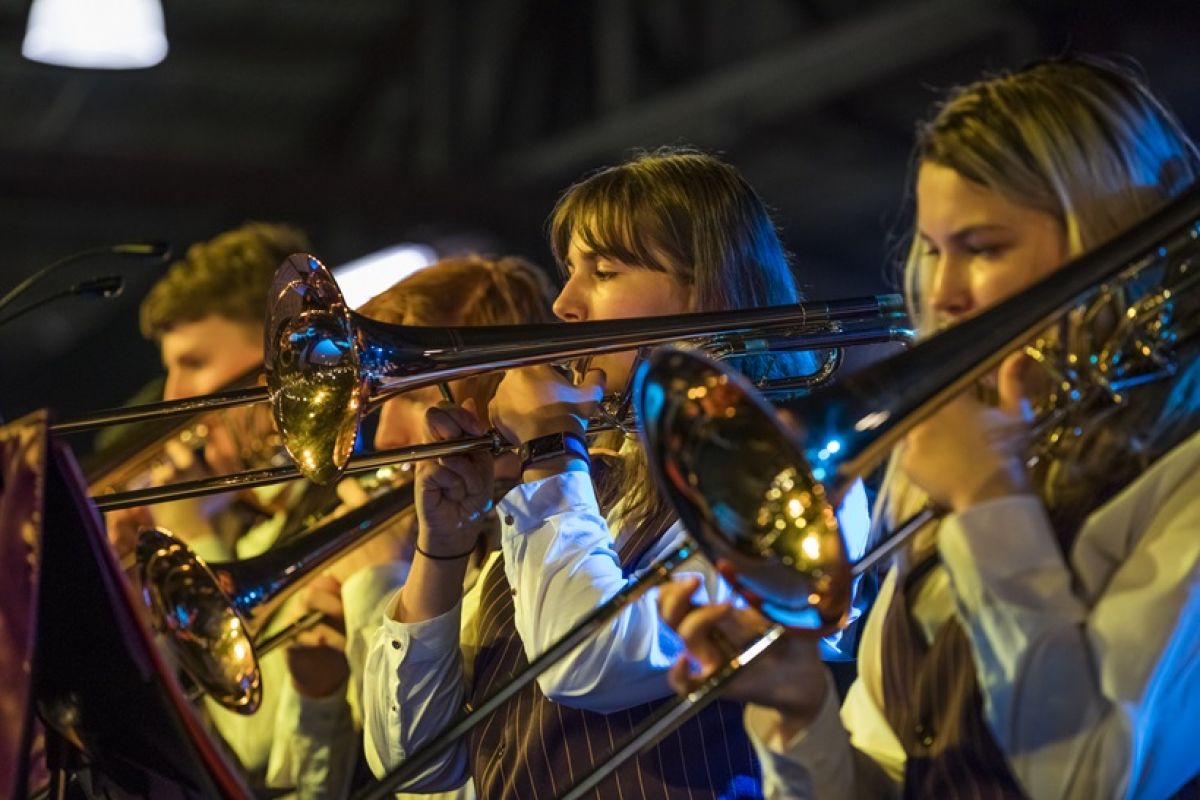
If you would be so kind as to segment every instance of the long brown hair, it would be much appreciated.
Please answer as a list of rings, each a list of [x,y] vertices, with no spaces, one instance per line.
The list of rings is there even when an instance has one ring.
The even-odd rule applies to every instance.
[[[799,302],[802,296],[775,226],[763,201],[735,168],[713,156],[690,149],[668,148],[642,154],[625,163],[599,170],[564,191],[548,221],[549,240],[558,265],[565,275],[567,253],[572,237],[578,236],[591,251],[638,267],[668,273],[694,292],[694,311],[738,309]],[[673,516],[652,480],[640,448],[627,444],[614,475],[600,486],[602,501],[624,500],[624,518],[635,525],[666,526]],[[816,362],[808,353],[738,359],[737,366],[753,380],[812,372]]]

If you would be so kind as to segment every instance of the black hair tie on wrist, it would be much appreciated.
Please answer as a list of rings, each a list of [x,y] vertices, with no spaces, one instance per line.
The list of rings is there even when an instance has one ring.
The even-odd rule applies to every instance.
[[[450,555],[440,555],[430,553],[420,548],[419,544],[414,543],[414,550],[429,559],[439,561],[454,561],[469,557],[475,550],[477,545],[473,545],[470,549],[460,554]]]

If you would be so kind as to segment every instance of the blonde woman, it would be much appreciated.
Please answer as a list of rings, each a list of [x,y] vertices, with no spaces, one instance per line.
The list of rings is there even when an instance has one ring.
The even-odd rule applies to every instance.
[[[1194,722],[1200,714],[1200,436],[1200,367],[1192,350],[1174,378],[1130,394],[1130,404],[1107,419],[1044,481],[1027,474],[1023,454],[1029,428],[1022,410],[1037,380],[1024,356],[1009,357],[988,384],[999,402],[983,403],[974,392],[956,399],[913,430],[891,461],[882,520],[895,521],[930,499],[951,512],[934,529],[926,530],[889,571],[862,636],[858,679],[840,708],[810,644],[791,639],[730,691],[751,703],[745,720],[764,762],[769,797],[1032,797],[1037,798],[1168,797],[1200,772]],[[1171,114],[1128,71],[1096,59],[1047,61],[954,91],[919,133],[915,163],[916,224],[905,273],[910,305],[926,334],[976,315],[1153,212],[1195,182],[1200,171],[1196,150]],[[752,612],[692,605],[687,581],[663,591],[660,610],[688,643],[699,670],[680,660],[671,674],[680,691],[712,668],[715,657],[708,639],[714,627],[739,642],[763,622]]]

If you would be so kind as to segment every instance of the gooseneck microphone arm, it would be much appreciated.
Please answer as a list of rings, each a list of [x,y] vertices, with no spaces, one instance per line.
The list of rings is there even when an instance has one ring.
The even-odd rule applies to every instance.
[[[0,300],[1,312],[45,278],[65,266],[92,258],[110,255],[151,260],[163,264],[171,255],[170,245],[164,242],[145,241],[124,243],[93,248],[72,254],[47,265],[12,288]],[[5,317],[0,317],[0,324],[4,324],[57,298],[74,295],[96,295],[106,298],[118,296],[123,288],[124,282],[120,276],[108,275],[84,280],[44,297]]]

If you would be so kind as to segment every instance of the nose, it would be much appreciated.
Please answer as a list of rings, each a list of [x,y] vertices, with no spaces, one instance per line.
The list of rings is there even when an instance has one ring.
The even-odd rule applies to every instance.
[[[966,266],[955,261],[944,254],[939,257],[931,284],[929,301],[930,307],[939,319],[958,320],[972,312],[973,305]]]
[[[580,284],[582,279],[578,269],[566,282],[553,304],[552,310],[557,317],[566,322],[572,322],[585,321],[588,317],[586,299],[583,288]]]
[[[176,400],[192,396],[195,394],[188,380],[183,376],[173,371],[169,370],[164,385],[163,400],[167,401]]]

